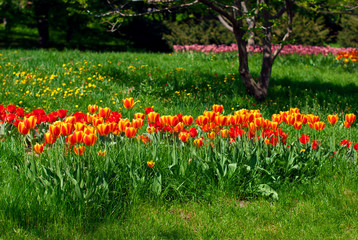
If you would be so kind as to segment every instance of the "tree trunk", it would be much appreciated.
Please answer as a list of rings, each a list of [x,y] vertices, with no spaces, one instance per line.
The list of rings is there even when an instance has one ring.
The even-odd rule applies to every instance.
[[[243,83],[249,94],[255,97],[256,100],[260,101],[264,100],[267,96],[269,84],[270,74],[271,76],[272,61],[267,61],[270,59],[263,57],[263,63],[261,73],[257,83],[253,78],[249,71],[248,58],[248,53],[246,47],[246,41],[242,37],[244,34],[243,30],[239,28],[234,28],[234,32],[236,40],[238,45],[239,59],[239,72]]]

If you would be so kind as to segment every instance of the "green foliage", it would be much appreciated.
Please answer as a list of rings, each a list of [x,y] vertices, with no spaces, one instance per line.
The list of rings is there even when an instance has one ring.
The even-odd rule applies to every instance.
[[[341,22],[342,30],[339,32],[338,37],[338,43],[345,47],[353,47],[358,48],[358,16],[356,15],[344,15]]]
[[[164,39],[172,45],[177,44],[181,45],[194,44],[201,44],[205,45],[210,44],[230,44],[235,42],[234,34],[224,27],[218,20],[211,19],[201,21],[195,20],[191,20],[184,22],[165,22],[165,25],[171,30],[170,34],[164,34]]]
[[[323,45],[331,40],[329,35],[330,31],[325,25],[324,21],[325,21],[323,16],[313,19],[307,16],[299,14],[296,14],[293,19],[293,23],[292,32],[290,36],[290,40],[296,44],[299,44],[317,46]],[[282,24],[275,32],[278,42],[286,32],[287,24]]]

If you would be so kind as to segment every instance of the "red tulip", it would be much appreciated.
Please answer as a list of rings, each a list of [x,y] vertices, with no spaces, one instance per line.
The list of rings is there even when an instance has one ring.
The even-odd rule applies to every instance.
[[[345,117],[345,119],[350,125],[353,124],[353,123],[356,119],[356,115],[352,113],[348,114],[346,114]]]
[[[93,146],[97,140],[97,136],[96,135],[91,133],[92,134],[85,134],[83,137],[83,143],[88,146]]]
[[[88,112],[93,114],[93,113],[97,112],[98,108],[98,106],[96,105],[88,105]]]
[[[29,118],[25,118],[24,121],[25,127],[29,129],[34,129],[36,125],[37,121],[36,117],[34,116],[30,116]]]
[[[183,119],[183,123],[187,126],[188,126],[192,125],[193,121],[193,117],[191,116],[183,116],[182,119]]]
[[[214,112],[216,113],[220,113],[221,114],[222,113],[224,108],[223,109],[223,105],[213,105],[213,107],[212,107]]]
[[[307,144],[309,141],[309,136],[304,134],[303,133],[300,139],[300,143],[305,144]]]
[[[200,147],[204,144],[203,142],[203,138],[199,138],[194,140],[194,145],[199,148]]]
[[[179,133],[179,139],[184,142],[187,142],[189,138],[189,136],[190,136],[188,132],[183,132],[185,131]]]
[[[63,136],[67,136],[71,134],[73,131],[73,124],[69,123],[63,123],[61,126],[61,132]]]
[[[139,118],[140,119],[144,120],[145,118],[145,114],[141,113],[136,113],[135,115],[134,113],[134,118],[137,119]]]
[[[49,126],[49,132],[56,138],[58,138],[61,134],[61,129],[60,125],[56,124],[53,124]]]
[[[99,117],[101,117],[105,119],[108,119],[110,117],[111,109],[107,107],[105,108],[101,108],[100,106],[99,110],[99,114],[98,112]]]
[[[104,136],[109,134],[110,130],[109,125],[107,124],[99,124],[97,127],[98,132],[100,136]]]

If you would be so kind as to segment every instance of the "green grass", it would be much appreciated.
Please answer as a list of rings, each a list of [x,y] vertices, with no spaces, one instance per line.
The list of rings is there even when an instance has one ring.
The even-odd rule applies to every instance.
[[[196,149],[192,143],[183,146],[169,139],[146,146],[121,138],[111,146],[109,141],[95,145],[83,157],[63,154],[64,143],[60,143],[39,157],[24,149],[22,137],[17,134],[7,137],[5,142],[0,142],[0,239],[148,239],[324,239],[329,238],[355,239],[358,234],[357,179],[357,155],[354,150],[340,149],[339,143],[344,137],[358,143],[356,122],[350,130],[342,128],[342,122],[332,128],[325,119],[328,114],[338,114],[341,122],[346,113],[358,113],[357,101],[358,91],[357,65],[336,62],[333,56],[278,56],[273,68],[268,99],[259,103],[246,93],[239,79],[237,58],[234,53],[208,55],[196,53],[175,54],[119,53],[102,53],[71,51],[46,51],[0,50],[0,104],[14,104],[28,111],[34,108],[44,108],[47,113],[62,108],[72,112],[79,111],[86,112],[90,103],[120,111],[126,117],[152,105],[161,115],[182,113],[196,117],[214,104],[224,104],[225,116],[242,108],[260,109],[264,118],[270,118],[271,114],[297,107],[304,113],[318,114],[326,123],[325,131],[316,133],[306,126],[300,131],[322,141],[322,150],[301,152],[296,133],[291,126],[282,126],[290,135],[288,142],[293,145],[288,151],[284,145],[274,149],[261,143],[241,143],[229,145],[226,141],[215,140],[216,151],[209,148]],[[250,68],[254,76],[259,76],[260,55],[252,55]],[[140,100],[131,111],[123,109],[122,100],[125,96]],[[221,161],[226,165],[237,163],[233,177],[223,176]],[[330,140],[334,132],[338,154],[331,159]],[[266,183],[274,192],[262,193],[258,187]],[[108,152],[105,158],[100,158],[96,152],[105,148]],[[145,165],[149,159],[157,163],[152,170]]]

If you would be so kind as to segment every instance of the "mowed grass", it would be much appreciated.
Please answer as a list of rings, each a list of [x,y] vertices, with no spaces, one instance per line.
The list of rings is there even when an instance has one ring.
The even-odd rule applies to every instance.
[[[63,108],[70,112],[79,111],[87,112],[87,104],[94,104],[120,111],[124,110],[121,101],[126,96],[139,101],[132,112],[143,112],[144,108],[152,106],[161,114],[190,114],[196,117],[214,104],[223,104],[226,115],[242,108],[260,109],[264,117],[293,107],[301,108],[301,112],[317,114],[324,120],[328,114],[338,113],[341,120],[345,113],[357,113],[358,81],[357,66],[352,63],[346,64],[336,62],[333,56],[279,56],[273,68],[271,86],[267,100],[258,103],[243,90],[237,71],[238,65],[235,53],[208,55],[196,53],[173,54],[119,53],[101,53],[70,51],[61,52],[48,51],[1,50],[0,73],[2,84],[0,91],[1,104],[15,104],[26,109],[43,108],[48,112]],[[21,151],[16,151],[16,145],[3,145],[3,153],[0,159],[1,166],[0,221],[0,237],[7,239],[221,239],[356,239],[358,235],[358,179],[356,159],[348,163],[338,158],[325,164],[330,159],[321,159],[322,167],[315,177],[302,181],[284,182],[277,190],[279,196],[278,200],[233,192],[207,188],[206,192],[190,189],[189,197],[161,198],[135,195],[120,204],[110,203],[106,205],[114,208],[92,217],[86,216],[86,209],[73,209],[60,199],[54,204],[36,198],[37,194],[29,180],[20,178],[15,174],[24,157]],[[258,76],[261,64],[259,55],[250,56],[252,75]],[[338,128],[335,133],[338,140],[348,135],[346,129]],[[350,133],[350,140],[357,142],[355,126]],[[291,139],[295,139],[295,133],[291,132]],[[327,139],[331,132],[328,128]]]

